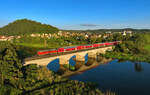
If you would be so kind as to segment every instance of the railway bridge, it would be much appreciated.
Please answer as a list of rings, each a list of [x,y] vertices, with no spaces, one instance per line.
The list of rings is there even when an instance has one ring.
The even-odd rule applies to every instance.
[[[57,68],[55,67],[59,68],[59,65],[62,64],[68,64],[75,65],[75,62],[73,61],[82,61],[87,62],[89,57],[92,58],[96,58],[97,54],[104,53],[108,50],[112,50],[112,46],[109,46],[105,47],[101,47],[97,48],[89,49],[82,51],[72,52],[67,54],[63,54],[52,56],[49,55],[45,56],[41,56],[33,57],[25,59],[24,64],[25,65],[32,64],[36,64],[40,66],[51,66],[49,67],[53,69],[55,68]],[[56,69],[54,70],[57,71]]]

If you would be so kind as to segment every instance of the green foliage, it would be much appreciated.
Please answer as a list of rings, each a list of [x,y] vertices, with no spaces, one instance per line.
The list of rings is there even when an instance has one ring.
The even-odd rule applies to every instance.
[[[43,89],[37,90],[32,92],[32,94],[38,93],[49,95],[49,94],[52,95],[50,94],[55,95],[104,95],[101,91],[97,89],[96,91],[95,88],[95,84],[91,83],[85,83],[74,80],[67,80],[63,81],[61,80],[60,79],[59,84],[57,83],[52,86],[48,86]]]
[[[1,64],[0,69],[0,73],[1,73],[3,77],[4,78],[0,80],[3,80],[2,83],[6,80],[4,79],[8,80],[9,83],[12,78],[13,78],[17,79],[21,77],[22,77],[21,68],[22,68],[21,59],[20,61],[16,53],[15,49],[14,49],[10,47],[10,48],[3,49],[5,50],[3,51],[1,57],[2,55],[2,57],[0,61],[0,66]]]
[[[10,23],[7,25],[1,28],[0,29],[0,35],[10,35],[8,36],[13,35],[22,35],[36,33],[54,33],[58,32],[58,29],[57,28],[50,25],[44,24],[38,23],[40,22],[33,21],[26,19],[19,19],[21,20],[17,20],[11,23]]]
[[[145,45],[144,49],[148,51],[149,54],[150,52],[150,45],[148,44],[149,45]]]
[[[19,95],[23,92],[22,91],[13,87],[9,86],[0,86],[0,95]]]
[[[150,38],[150,34],[148,33],[144,33],[146,34],[137,34],[133,36],[130,40],[124,41],[121,43],[115,46],[114,51],[112,52],[108,52],[102,56],[104,56],[110,58],[114,58],[126,60],[137,61],[150,62],[150,58],[149,60],[150,54],[149,50]]]
[[[69,64],[65,64],[63,65],[64,67],[65,68],[69,70],[74,71],[76,70],[75,66],[73,66]]]

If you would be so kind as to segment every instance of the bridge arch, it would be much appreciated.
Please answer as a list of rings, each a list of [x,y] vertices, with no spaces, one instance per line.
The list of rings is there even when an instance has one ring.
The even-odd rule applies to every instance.
[[[88,54],[89,53],[85,54],[84,58],[85,60],[85,65],[88,61]]]
[[[76,60],[75,62],[76,56],[77,55],[73,55],[69,60],[69,65],[74,66],[76,65]]]
[[[59,58],[57,58],[48,63],[47,67],[48,69],[53,71],[56,72],[59,70],[60,67],[59,60],[60,62]]]

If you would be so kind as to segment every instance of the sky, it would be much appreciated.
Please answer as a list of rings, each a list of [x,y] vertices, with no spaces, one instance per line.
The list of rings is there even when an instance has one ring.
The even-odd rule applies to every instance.
[[[150,0],[0,0],[0,27],[2,27],[7,24],[18,19],[22,19],[26,18],[28,19],[37,21],[45,24],[49,24],[59,28],[60,29],[74,29],[78,30],[83,29],[102,29],[106,28],[108,29],[113,28],[111,29],[118,28],[139,28],[137,29],[145,28],[150,29]]]

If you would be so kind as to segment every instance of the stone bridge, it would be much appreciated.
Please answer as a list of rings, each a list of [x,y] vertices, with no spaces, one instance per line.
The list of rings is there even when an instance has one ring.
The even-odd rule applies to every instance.
[[[41,58],[30,60],[25,60],[24,66],[25,65],[32,64],[36,64],[42,66],[46,66],[52,61],[56,59],[59,59],[59,64],[69,64],[70,57],[71,58],[74,56],[76,56],[75,60],[78,61],[85,61],[85,55],[89,54],[88,55],[88,57],[95,58],[96,58],[97,54],[104,53],[107,51],[105,50],[112,50],[112,46],[108,46],[110,47],[104,47],[92,49],[88,50],[75,52],[67,54],[61,55],[50,57]]]

